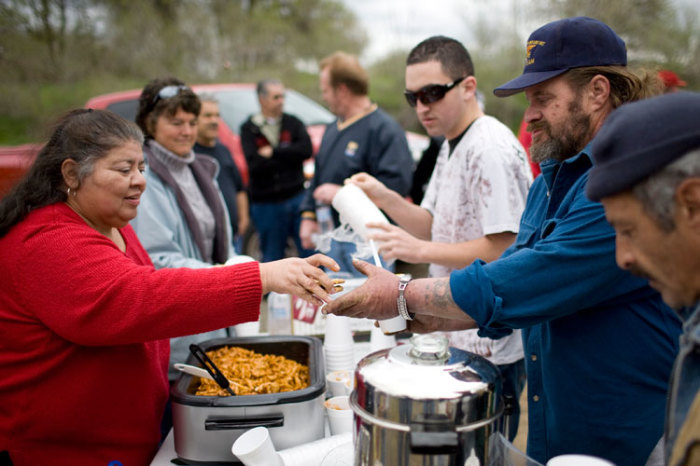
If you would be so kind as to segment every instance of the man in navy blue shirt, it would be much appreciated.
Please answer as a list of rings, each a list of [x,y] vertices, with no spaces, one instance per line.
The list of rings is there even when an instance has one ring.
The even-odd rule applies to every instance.
[[[684,333],[681,339],[681,349],[675,364],[668,401],[665,438],[667,464],[688,466],[700,464],[700,273],[700,135],[700,93],[679,93],[649,99],[623,106],[608,118],[593,142],[594,167],[590,173],[585,193],[593,200],[602,202],[608,220],[616,231],[617,265],[650,280],[651,286],[660,291],[665,302],[676,309],[684,322]]]
[[[330,207],[333,198],[346,179],[356,173],[366,172],[378,179],[389,188],[405,197],[409,193],[414,166],[404,131],[397,122],[369,99],[369,77],[355,56],[340,52],[335,52],[321,61],[319,81],[323,99],[338,119],[326,127],[315,162],[315,173],[301,205],[301,216],[300,235],[303,247],[312,249],[316,246],[311,236],[320,231],[317,214]],[[355,251],[355,244],[333,241],[331,250],[326,253],[335,259],[341,267],[341,272],[354,273],[350,258]],[[339,225],[337,212],[333,211],[334,225]]]
[[[326,305],[325,311],[341,315],[384,319],[396,316],[399,301],[408,307],[409,329],[418,332],[478,327],[480,334],[496,338],[521,327],[528,377],[528,455],[543,463],[555,456],[576,453],[606,458],[619,466],[661,464],[665,399],[673,361],[678,350],[679,320],[646,281],[618,268],[615,262],[615,232],[606,220],[602,206],[587,199],[583,190],[592,164],[589,144],[610,112],[626,101],[647,97],[650,92],[640,78],[626,69],[626,45],[608,26],[592,18],[578,17],[551,22],[532,33],[527,44],[524,74],[493,91],[500,97],[524,91],[530,104],[524,115],[533,137],[531,155],[543,168],[531,189],[515,243],[498,260],[488,263],[479,260],[443,279],[413,280],[400,294],[398,278],[359,260],[356,266],[370,277],[364,286]]]

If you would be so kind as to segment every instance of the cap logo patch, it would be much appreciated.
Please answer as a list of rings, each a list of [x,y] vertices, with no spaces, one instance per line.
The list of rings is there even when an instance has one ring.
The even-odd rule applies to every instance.
[[[546,44],[546,42],[544,41],[535,40],[531,40],[527,42],[526,53],[526,65],[534,64],[534,57],[532,57],[532,53],[533,49],[537,46],[542,46]]]

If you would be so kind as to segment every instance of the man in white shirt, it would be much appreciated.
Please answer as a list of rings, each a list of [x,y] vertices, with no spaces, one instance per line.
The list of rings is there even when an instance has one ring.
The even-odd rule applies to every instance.
[[[485,115],[479,105],[476,94],[477,83],[471,58],[462,44],[448,37],[436,36],[421,42],[410,53],[407,59],[405,96],[430,136],[445,137],[421,206],[413,204],[369,175],[363,173],[352,176],[350,180],[361,187],[376,204],[399,225],[371,225],[381,231],[372,236],[379,243],[379,250],[385,259],[398,259],[411,263],[430,263],[429,273],[431,277],[448,276],[451,271],[468,265],[478,258],[487,261],[495,260],[515,239],[532,177],[524,150],[511,131],[496,119]],[[498,340],[479,337],[475,329],[446,333],[451,345],[483,356],[500,367],[504,381],[504,394],[512,399],[514,409],[509,438],[513,439],[517,431],[519,412],[518,400],[524,385],[525,373],[520,331]]]

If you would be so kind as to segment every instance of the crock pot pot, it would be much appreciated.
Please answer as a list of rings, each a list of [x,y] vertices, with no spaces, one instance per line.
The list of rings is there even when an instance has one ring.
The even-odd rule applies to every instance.
[[[322,352],[322,343],[318,338],[303,336],[259,336],[253,337],[212,339],[198,344],[206,351],[214,350],[224,346],[234,346],[252,350],[260,354],[280,355],[309,367],[310,383],[307,388],[295,391],[256,395],[228,396],[195,396],[200,379],[184,373],[171,389],[175,451],[180,459],[187,463],[228,464],[238,460],[231,451],[232,443],[246,431],[255,427],[267,427],[274,445],[278,451],[324,438],[324,417],[325,371]],[[196,365],[196,360],[190,355],[187,362]]]
[[[501,376],[497,367],[482,357],[449,346],[446,337],[439,335],[415,335],[406,344],[372,353],[360,361],[355,371],[355,387],[349,399],[354,413],[354,465],[467,465],[471,466],[488,464],[489,437],[498,430],[503,409]]]

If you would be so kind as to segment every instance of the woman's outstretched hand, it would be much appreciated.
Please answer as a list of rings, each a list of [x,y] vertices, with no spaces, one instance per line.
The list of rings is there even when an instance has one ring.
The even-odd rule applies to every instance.
[[[260,271],[263,294],[274,292],[291,294],[314,304],[319,305],[330,300],[329,294],[333,291],[333,282],[320,267],[323,266],[332,271],[338,271],[340,268],[334,260],[322,254],[316,254],[307,258],[288,258],[266,263],[260,263]]]

